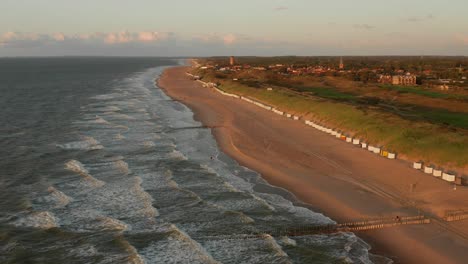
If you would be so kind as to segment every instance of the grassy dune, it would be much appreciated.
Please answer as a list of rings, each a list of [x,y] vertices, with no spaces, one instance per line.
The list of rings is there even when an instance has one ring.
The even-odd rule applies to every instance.
[[[373,144],[380,144],[411,159],[422,159],[426,162],[452,167],[460,167],[465,168],[468,164],[468,132],[464,128],[452,129],[446,126],[420,121],[412,121],[401,117],[393,113],[383,111],[369,107],[363,107],[320,98],[313,96],[308,97],[294,92],[288,89],[276,88],[272,91],[251,87],[227,80],[222,82],[221,88],[227,92],[248,96],[252,97],[281,109],[304,116],[310,119],[319,120],[327,124],[351,133],[353,135],[367,140]],[[458,117],[449,112],[445,113],[433,112],[432,117],[444,121],[460,123],[460,127],[464,127],[467,123],[467,115],[462,113]],[[344,95],[318,89],[311,92],[318,96],[322,93],[324,98],[342,97]]]

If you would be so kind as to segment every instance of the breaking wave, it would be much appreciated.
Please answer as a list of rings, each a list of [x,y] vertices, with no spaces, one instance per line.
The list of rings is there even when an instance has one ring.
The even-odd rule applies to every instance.
[[[83,137],[83,140],[79,141],[76,141],[63,144],[58,144],[57,146],[63,149],[68,150],[97,150],[105,148],[100,144],[100,142],[95,139],[91,137]]]
[[[84,181],[92,186],[96,187],[100,187],[104,185],[105,183],[91,176],[88,171],[84,166],[83,164],[76,160],[70,160],[65,164],[65,168],[78,174],[81,175]]]
[[[21,217],[17,220],[13,222],[14,225],[20,227],[38,228],[43,229],[48,229],[56,227],[58,227],[57,221],[52,213],[45,211],[43,212],[33,212],[24,216]]]

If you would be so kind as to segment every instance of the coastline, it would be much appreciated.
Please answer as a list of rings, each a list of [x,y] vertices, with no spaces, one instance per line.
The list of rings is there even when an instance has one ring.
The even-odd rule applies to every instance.
[[[168,96],[187,105],[194,113],[197,120],[210,127],[222,151],[236,160],[242,165],[261,173],[263,178],[273,185],[282,187],[292,192],[302,201],[312,206],[316,211],[321,212],[339,222],[386,216],[405,215],[417,215],[420,210],[437,218],[449,207],[458,208],[467,202],[457,204],[456,200],[468,194],[467,188],[462,188],[456,192],[450,191],[451,187],[445,183],[414,172],[404,164],[395,164],[315,131],[298,122],[278,116],[236,99],[225,97],[188,79],[185,75],[186,67],[168,68],[158,81],[158,86],[164,90]],[[435,224],[420,226],[409,226],[356,233],[372,245],[372,252],[394,259],[396,263],[463,263],[466,256],[467,241]],[[452,225],[464,231],[468,229],[466,220]],[[413,181],[418,184],[415,192],[409,192],[408,187]],[[448,195],[447,199],[436,199],[435,195]]]

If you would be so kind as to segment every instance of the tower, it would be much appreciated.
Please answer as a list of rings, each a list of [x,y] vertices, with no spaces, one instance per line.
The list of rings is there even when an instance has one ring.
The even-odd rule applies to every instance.
[[[235,63],[235,61],[234,56],[231,56],[230,59],[230,64],[232,67]]]
[[[339,69],[342,70],[344,69],[344,64],[343,59],[341,56],[340,59]]]

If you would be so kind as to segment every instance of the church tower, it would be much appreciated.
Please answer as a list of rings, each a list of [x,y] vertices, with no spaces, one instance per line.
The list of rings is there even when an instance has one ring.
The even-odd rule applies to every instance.
[[[344,64],[343,59],[341,56],[340,59],[339,69],[342,70],[344,69]]]

